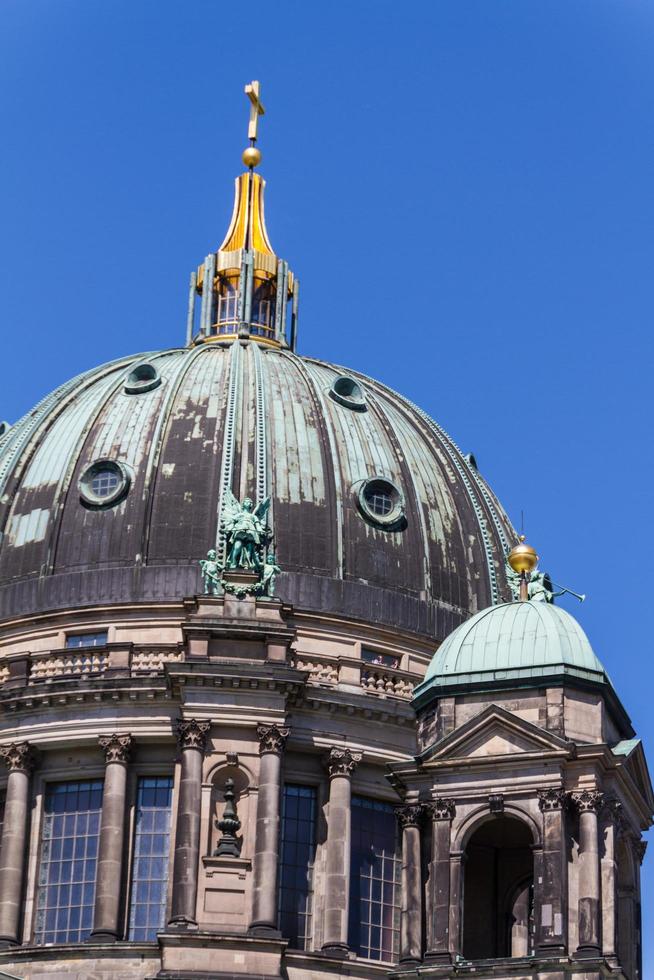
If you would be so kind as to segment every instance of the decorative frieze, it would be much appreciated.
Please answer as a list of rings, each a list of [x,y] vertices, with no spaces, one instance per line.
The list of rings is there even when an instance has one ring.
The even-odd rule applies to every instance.
[[[290,732],[289,728],[273,724],[268,726],[264,725],[257,726],[257,734],[260,744],[260,754],[269,753],[273,753],[279,755],[283,753],[286,741]]]
[[[356,767],[362,758],[362,753],[358,752],[354,752],[346,748],[332,747],[324,760],[325,766],[331,779],[338,776],[351,777]]]
[[[424,811],[422,804],[408,804],[396,807],[395,811],[398,822],[401,829],[408,827],[419,827],[423,821]]]
[[[455,802],[452,798],[437,798],[425,804],[425,810],[431,817],[432,821],[451,820],[454,816],[456,811]]]
[[[114,733],[110,735],[99,736],[98,740],[100,747],[104,753],[106,763],[120,763],[126,766],[129,761],[134,740],[131,734],[120,734]]]
[[[561,810],[565,808],[568,801],[568,793],[561,787],[553,787],[538,791],[538,800],[540,811],[550,811]]]
[[[189,719],[178,719],[176,722],[176,733],[178,744],[181,749],[198,749],[204,753],[206,746],[207,737],[211,727],[211,723],[207,721],[200,721],[193,718]]]
[[[3,760],[9,771],[18,771],[30,774],[35,766],[36,760],[35,753],[29,742],[20,742],[10,743],[9,745],[0,747],[0,756]]]
[[[604,800],[604,794],[595,790],[584,790],[577,792],[573,792],[569,795],[573,803],[581,813],[590,812],[597,814],[602,807]]]

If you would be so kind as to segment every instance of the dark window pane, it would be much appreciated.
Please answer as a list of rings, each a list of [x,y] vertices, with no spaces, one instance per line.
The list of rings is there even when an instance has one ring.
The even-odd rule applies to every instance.
[[[291,947],[303,949],[308,948],[311,934],[312,903],[312,873],[316,843],[315,831],[316,817],[316,790],[312,787],[304,787],[286,784],[283,791],[280,845],[279,901],[279,927],[284,938],[288,940]]]
[[[90,848],[96,851],[103,781],[98,781],[51,784],[46,788],[37,898],[38,913],[35,925],[35,942],[39,944],[51,942],[83,942],[90,934],[95,893],[95,861],[86,859]],[[74,853],[76,860],[70,860]]]
[[[352,830],[349,944],[358,955],[370,959],[391,961],[396,958],[398,946],[398,918],[397,911],[400,862],[397,852],[396,820],[393,806],[361,797],[352,797]]]
[[[157,932],[163,927],[165,917],[170,845],[170,828],[173,780],[169,777],[147,777],[139,780],[137,803],[128,938],[133,941],[155,941]]]

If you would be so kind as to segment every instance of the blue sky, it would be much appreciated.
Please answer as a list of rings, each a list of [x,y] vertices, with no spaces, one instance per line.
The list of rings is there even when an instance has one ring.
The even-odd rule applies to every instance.
[[[555,579],[590,595],[583,607],[573,606],[654,758],[650,589],[646,577],[653,542],[649,509],[653,471],[651,445],[654,117],[654,6],[642,0],[435,0],[431,2],[225,3],[158,0],[2,0],[0,43],[1,132],[0,297],[4,319],[0,365],[0,417],[13,421],[56,385],[82,370],[122,354],[183,343],[188,272],[220,241],[229,219],[248,117],[242,84],[258,77],[267,111],[261,130],[269,232],[277,252],[288,259],[302,281],[299,350],[366,371],[399,389],[431,413],[476,460],[517,524],[524,509],[526,531]],[[654,857],[644,863],[645,938],[654,932]],[[654,943],[645,940],[650,972],[654,972]]]

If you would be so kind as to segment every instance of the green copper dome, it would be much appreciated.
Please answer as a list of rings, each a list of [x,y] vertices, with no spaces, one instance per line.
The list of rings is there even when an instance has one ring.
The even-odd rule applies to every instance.
[[[435,653],[422,684],[416,689],[415,698],[421,701],[426,692],[464,686],[504,686],[505,681],[514,686],[532,682],[543,683],[545,679],[565,675],[592,682],[611,684],[603,666],[594,653],[587,637],[575,619],[563,609],[547,602],[527,601],[502,604],[484,609],[452,632]]]

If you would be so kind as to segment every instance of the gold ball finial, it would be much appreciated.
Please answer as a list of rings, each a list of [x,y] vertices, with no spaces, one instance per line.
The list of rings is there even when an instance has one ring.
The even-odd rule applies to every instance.
[[[258,166],[261,160],[262,155],[260,150],[254,146],[250,146],[243,151],[242,160],[246,167],[251,168]]]
[[[511,550],[508,556],[508,561],[512,569],[518,573],[529,573],[536,567],[539,557],[534,548],[525,543],[525,535],[520,535],[520,543]]]

